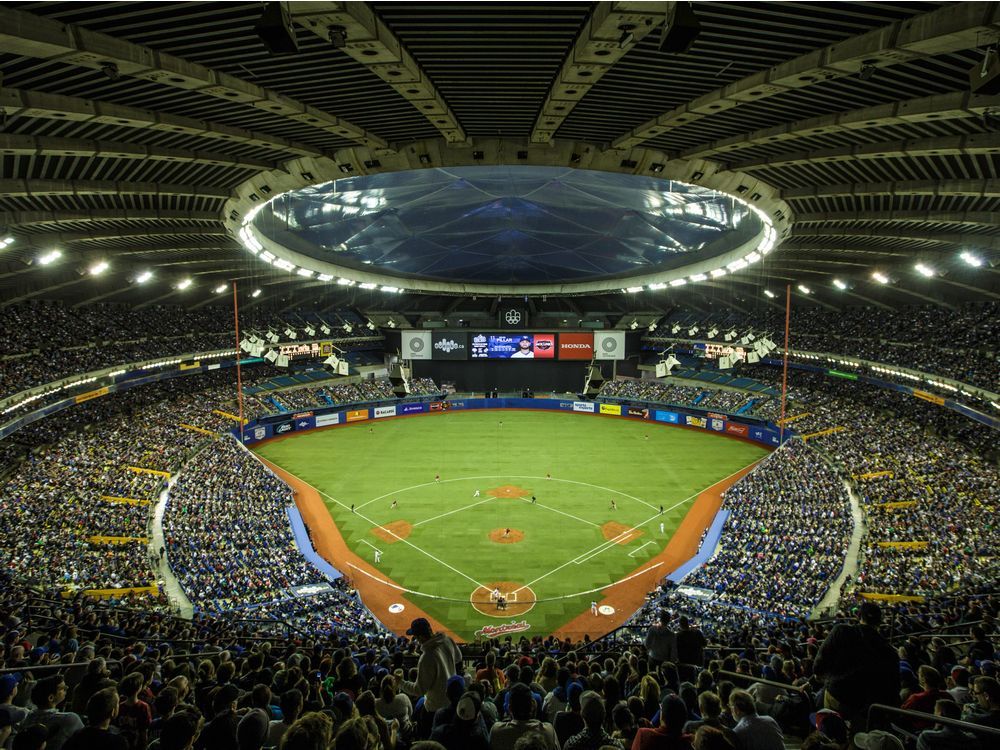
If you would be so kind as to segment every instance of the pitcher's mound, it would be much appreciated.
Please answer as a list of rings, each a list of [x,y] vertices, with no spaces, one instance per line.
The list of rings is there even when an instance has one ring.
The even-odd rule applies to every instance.
[[[524,537],[524,532],[520,530],[511,528],[509,532],[504,528],[498,528],[489,532],[489,538],[492,542],[502,544],[513,544],[523,541]]]
[[[601,530],[604,538],[609,541],[613,540],[618,544],[625,544],[634,541],[643,535],[643,531],[628,526],[614,521],[602,525]]]
[[[470,600],[475,610],[480,613],[491,617],[506,618],[523,615],[534,607],[536,599],[534,592],[529,588],[520,583],[508,581],[488,582],[486,586],[479,587],[472,593]],[[505,609],[497,609],[497,602],[493,594],[497,588],[506,601]]]
[[[408,521],[398,520],[381,526],[376,526],[371,529],[371,533],[388,544],[392,544],[402,540],[408,538],[412,531],[412,526]]]

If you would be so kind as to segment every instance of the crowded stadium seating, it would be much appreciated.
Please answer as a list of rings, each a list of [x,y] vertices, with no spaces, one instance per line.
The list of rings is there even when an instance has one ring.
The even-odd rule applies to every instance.
[[[56,302],[36,301],[0,307],[0,328],[9,333],[0,363],[0,400],[30,388],[103,368],[182,354],[234,349],[236,345],[231,308],[213,306],[192,310],[176,307],[131,308],[118,305],[94,305],[73,309]],[[334,326],[329,337],[319,332],[313,338],[336,338],[344,349],[352,349],[352,342],[379,335],[363,325],[356,315],[346,312],[326,315],[322,320]],[[320,319],[313,314],[283,316],[263,314],[243,320],[244,331],[283,331],[290,327],[299,331],[300,340],[305,340],[304,325],[320,326]],[[47,402],[42,400],[4,414],[9,418]],[[59,340],[54,342],[47,337],[49,331],[59,331]]]
[[[23,680],[10,712],[25,743],[34,731],[26,710],[38,708],[49,665],[65,665],[70,707],[86,724],[88,700],[98,684],[117,688],[126,700],[136,673],[143,676],[139,701],[150,704],[149,721],[111,720],[132,747],[145,748],[177,731],[241,735],[253,747],[279,746],[273,738],[295,724],[297,699],[318,718],[298,722],[298,732],[369,732],[371,747],[391,747],[383,738],[404,699],[400,677],[413,677],[414,643],[385,633],[343,577],[330,582],[294,545],[286,512],[292,493],[228,435],[235,406],[230,373],[218,372],[166,381],[88,402],[27,426],[0,444],[9,472],[0,492],[0,545],[5,551],[0,618],[6,625],[3,665]],[[605,730],[618,748],[659,717],[656,696],[677,693],[693,726],[705,719],[698,695],[750,686],[758,710],[776,717],[787,741],[812,734],[807,709],[823,706],[825,680],[812,666],[835,621],[852,619],[865,595],[886,595],[885,618],[901,654],[899,701],[923,707],[917,667],[932,666],[961,683],[991,677],[999,537],[992,523],[1000,477],[985,457],[993,445],[960,417],[929,411],[935,406],[869,386],[833,382],[812,373],[790,373],[789,427],[799,434],[724,495],[727,515],[716,554],[683,580],[684,590],[665,582],[623,629],[597,642],[510,637],[496,643],[497,681],[473,679],[484,666],[481,644],[464,648],[468,687],[482,692],[483,717],[511,720],[504,685],[530,684],[550,708],[575,703],[567,685],[578,680],[608,701]],[[600,396],[622,402],[665,403],[776,420],[780,401],[757,392],[624,378],[606,383]],[[392,398],[388,379],[258,391],[243,401],[246,416]],[[663,610],[688,618],[712,640],[702,664],[684,665],[685,683],[671,664],[658,665],[641,641]],[[150,471],[181,475],[170,492],[164,517],[165,559],[197,613],[193,620],[179,619],[157,584],[157,561],[148,549],[149,515],[167,477]],[[852,525],[848,487],[860,501],[866,524],[856,575],[847,581],[835,619],[807,621],[845,564]],[[412,704],[399,723],[400,747],[425,736],[442,737]],[[989,724],[1000,706],[958,689],[964,718]],[[238,712],[231,721],[212,703],[221,684],[231,685]],[[276,374],[264,365],[244,373],[249,390]],[[761,383],[777,383],[775,369],[746,367],[746,374]],[[432,380],[413,380],[412,394],[439,393]],[[88,589],[121,590],[103,603],[81,594]],[[323,593],[296,597],[296,586],[323,584]],[[830,724],[831,737],[812,735],[812,741],[835,744],[841,730]],[[735,723],[725,701],[721,722]],[[971,644],[950,637],[971,633]]]
[[[1000,301],[970,303],[957,309],[929,306],[902,308],[896,310],[868,307],[853,307],[835,311],[817,307],[796,309],[791,319],[791,347],[797,350],[841,354],[947,377],[995,393],[1000,391]],[[706,331],[714,325],[724,332],[734,329],[741,333],[749,329],[772,332],[776,336],[784,331],[784,314],[773,309],[748,315],[733,313],[724,316],[706,317],[687,312],[669,316],[649,339],[664,341],[668,338],[703,339]],[[699,330],[693,336],[687,334],[696,324]],[[676,323],[679,327],[676,333],[671,330]],[[716,339],[722,343],[721,333]]]

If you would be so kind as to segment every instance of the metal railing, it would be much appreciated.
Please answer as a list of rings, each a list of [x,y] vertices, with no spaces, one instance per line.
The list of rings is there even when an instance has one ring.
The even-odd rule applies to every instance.
[[[994,739],[985,743],[983,747],[1000,747],[1000,729],[986,726],[967,721],[940,716],[923,712],[904,709],[883,704],[873,704],[868,708],[867,721],[869,727],[873,726],[873,718],[880,715],[891,717],[902,717],[918,720],[926,723],[948,725],[986,738],[993,737]],[[911,736],[913,733],[898,727],[899,731]]]

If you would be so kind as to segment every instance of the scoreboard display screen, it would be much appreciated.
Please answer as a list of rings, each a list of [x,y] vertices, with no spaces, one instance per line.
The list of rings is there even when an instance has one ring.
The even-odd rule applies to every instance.
[[[477,333],[472,336],[470,348],[470,359],[556,359],[556,334],[527,333],[523,334],[507,334]]]

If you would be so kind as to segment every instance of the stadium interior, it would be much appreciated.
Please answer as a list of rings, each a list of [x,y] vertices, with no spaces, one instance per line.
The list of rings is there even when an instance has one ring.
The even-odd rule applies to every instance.
[[[0,2],[0,749],[23,749],[652,750],[986,750],[1000,747],[1000,9],[998,2]],[[449,533],[418,525],[499,500],[530,504],[588,483],[611,454],[623,473],[673,481],[673,459],[705,478],[674,505],[620,491],[599,513],[622,513],[615,527],[568,505],[555,510],[607,541],[578,557],[568,520],[545,529],[568,545],[550,567],[582,582],[551,596],[504,567],[524,535],[515,515],[492,517],[485,555],[495,555],[497,582],[471,578],[449,564]],[[433,463],[416,479],[403,471],[408,424],[430,428],[487,409],[498,430],[464,448],[498,454],[517,419],[561,418],[551,441],[519,446],[518,468],[455,478]],[[365,505],[468,480],[475,496],[422,520],[372,523],[374,535],[354,531]],[[268,451],[351,434],[326,462],[350,498],[296,480]],[[645,444],[652,432],[752,447],[765,455],[735,474],[705,448],[658,459]],[[558,454],[566,420],[636,442]],[[462,466],[462,438],[416,432],[422,449]],[[435,573],[421,586],[422,564],[446,568],[477,585],[454,594]],[[602,557],[592,584],[582,564],[611,549],[626,576]],[[632,500],[653,516],[626,517]]]

